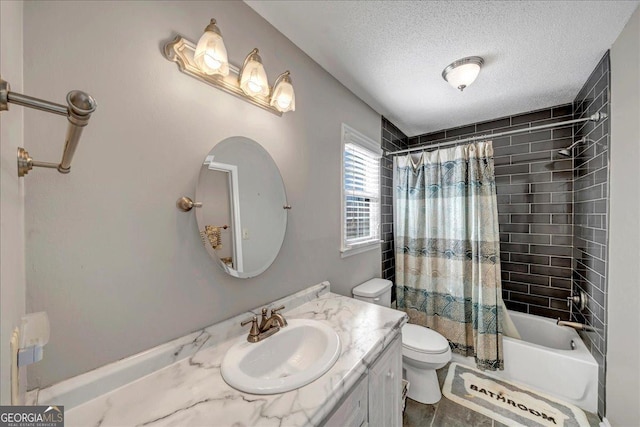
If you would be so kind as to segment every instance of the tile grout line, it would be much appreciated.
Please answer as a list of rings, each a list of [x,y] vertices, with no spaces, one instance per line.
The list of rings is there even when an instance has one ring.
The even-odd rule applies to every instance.
[[[436,408],[432,417],[431,423],[430,423],[429,427],[434,427],[433,424],[436,418],[437,413],[440,405],[436,405]]]

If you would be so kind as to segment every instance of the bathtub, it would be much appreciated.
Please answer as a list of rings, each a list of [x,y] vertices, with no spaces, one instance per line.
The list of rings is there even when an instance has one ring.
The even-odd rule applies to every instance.
[[[598,364],[574,329],[564,326],[557,326],[555,320],[533,315],[508,311],[523,340],[506,337],[503,340],[504,360],[505,370],[492,372],[491,374],[506,380],[521,384],[573,404],[593,413],[597,413]],[[465,365],[475,367],[474,358],[455,354],[452,361]]]

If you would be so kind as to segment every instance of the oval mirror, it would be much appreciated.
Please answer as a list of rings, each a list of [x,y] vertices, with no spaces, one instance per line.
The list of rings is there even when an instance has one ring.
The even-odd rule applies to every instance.
[[[230,275],[240,278],[254,277],[262,273],[272,264],[280,250],[285,235],[287,218],[286,197],[283,181],[277,166],[267,151],[256,142],[246,137],[235,136],[223,140],[210,151],[203,163],[196,188],[196,199],[203,206],[195,210],[198,228],[205,247],[214,260]]]

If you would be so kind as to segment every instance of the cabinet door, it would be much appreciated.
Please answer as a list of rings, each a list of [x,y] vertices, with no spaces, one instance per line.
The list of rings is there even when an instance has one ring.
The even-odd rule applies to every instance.
[[[399,335],[376,361],[369,371],[369,426],[374,427],[398,427],[402,426],[401,396],[402,388],[402,347],[401,335]]]
[[[368,393],[368,383],[366,377],[360,380],[358,384],[353,388],[334,411],[322,424],[323,427],[360,427],[366,424],[368,408],[367,391]]]

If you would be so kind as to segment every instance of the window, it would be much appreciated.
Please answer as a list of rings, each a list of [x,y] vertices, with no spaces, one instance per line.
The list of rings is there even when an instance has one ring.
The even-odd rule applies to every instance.
[[[379,160],[382,154],[382,150],[378,144],[343,123],[342,128],[343,160],[342,217],[342,250],[343,256],[354,254],[377,247],[380,242],[380,203]]]

